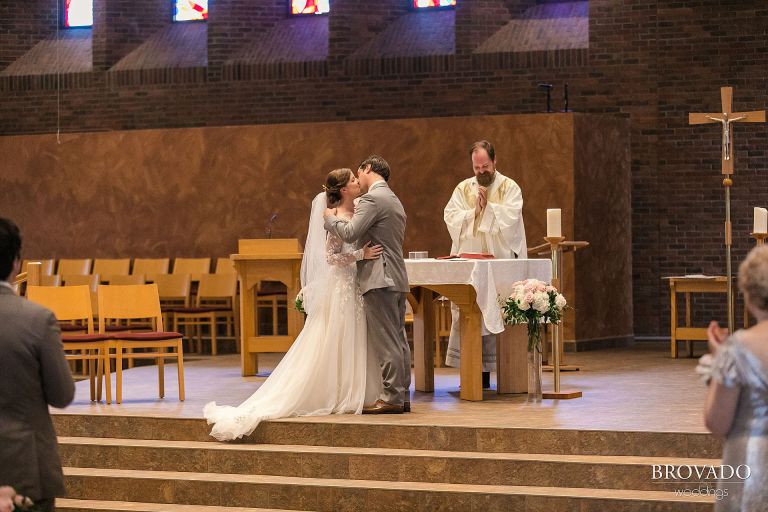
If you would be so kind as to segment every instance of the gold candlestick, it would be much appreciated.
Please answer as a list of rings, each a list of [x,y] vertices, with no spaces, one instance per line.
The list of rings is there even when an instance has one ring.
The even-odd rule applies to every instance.
[[[561,327],[562,319],[561,322],[553,325],[553,345],[552,349],[554,361],[553,369],[554,383],[554,392],[542,392],[542,398],[547,399],[568,399],[577,398],[582,396],[582,391],[570,390],[564,391],[560,389],[560,352],[563,341],[563,328]],[[561,245],[565,238],[561,236],[559,237],[544,237],[551,247],[552,277],[551,284],[559,291],[561,290],[560,281],[560,260],[562,256],[562,250]]]

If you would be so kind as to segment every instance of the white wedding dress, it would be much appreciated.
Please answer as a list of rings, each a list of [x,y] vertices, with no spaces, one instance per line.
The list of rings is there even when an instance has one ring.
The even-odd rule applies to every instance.
[[[219,406],[214,402],[205,405],[204,415],[209,424],[213,424],[211,435],[221,441],[232,440],[251,434],[262,420],[299,416],[312,416],[349,413],[360,414],[364,405],[375,402],[380,393],[380,370],[373,357],[368,357],[365,312],[357,284],[356,260],[363,255],[331,234],[326,234],[326,260],[330,268],[320,279],[312,283],[315,290],[304,328],[273,372],[251,397],[237,407]]]

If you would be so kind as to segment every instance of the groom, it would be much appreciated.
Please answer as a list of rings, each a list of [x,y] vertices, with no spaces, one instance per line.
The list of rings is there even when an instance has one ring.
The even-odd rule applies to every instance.
[[[327,209],[325,213],[325,228],[349,244],[355,242],[359,248],[369,241],[384,248],[381,258],[358,261],[358,281],[364,299],[367,323],[368,348],[375,354],[382,372],[383,388],[380,398],[373,405],[362,409],[365,414],[401,413],[410,411],[409,391],[411,376],[411,355],[405,336],[405,318],[406,297],[409,287],[402,251],[406,224],[406,215],[400,201],[387,184],[390,174],[389,164],[381,156],[373,155],[363,161],[358,168],[358,179],[363,193],[351,220],[347,221],[335,216],[335,210]]]

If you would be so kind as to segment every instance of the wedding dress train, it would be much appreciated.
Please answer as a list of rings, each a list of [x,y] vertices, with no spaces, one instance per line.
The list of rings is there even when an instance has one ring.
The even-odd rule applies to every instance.
[[[317,282],[313,282],[313,306],[308,315],[304,328],[273,372],[254,394],[237,407],[219,406],[213,401],[204,407],[204,416],[212,427],[211,435],[221,441],[232,440],[251,434],[261,421],[292,416],[311,416],[349,413],[360,414],[365,403],[372,403],[378,398],[380,385],[380,372],[373,357],[368,357],[365,314],[356,276],[356,261],[362,254],[329,233],[326,239],[326,258],[331,270]]]

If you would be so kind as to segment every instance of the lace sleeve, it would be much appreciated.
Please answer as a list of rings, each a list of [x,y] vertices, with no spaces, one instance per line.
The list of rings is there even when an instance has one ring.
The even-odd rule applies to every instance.
[[[729,340],[719,348],[712,361],[711,374],[712,379],[716,380],[726,387],[738,387],[744,384],[739,368],[737,345]]]
[[[343,252],[344,245],[341,239],[332,234],[329,234],[326,239],[326,259],[329,265],[336,266],[345,266],[354,263],[363,258],[363,249],[360,249],[353,252]]]

